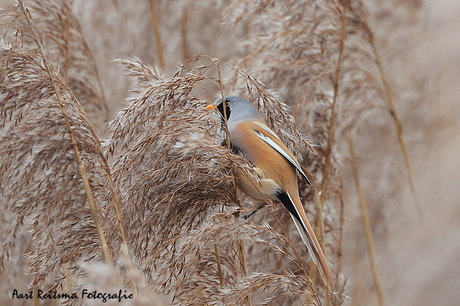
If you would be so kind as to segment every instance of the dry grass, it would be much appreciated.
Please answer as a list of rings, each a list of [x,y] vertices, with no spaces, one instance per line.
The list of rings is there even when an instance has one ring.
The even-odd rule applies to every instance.
[[[133,299],[122,300],[123,305],[447,305],[458,304],[458,257],[460,249],[458,224],[458,116],[459,46],[456,37],[460,7],[454,0],[425,3],[418,1],[303,0],[263,1],[170,1],[138,0],[122,1],[17,0],[1,1],[0,98],[0,244],[0,305],[101,305],[101,299],[23,300],[11,298],[14,288],[23,293],[36,289],[82,294],[82,290],[133,293]],[[240,218],[258,205],[237,190],[232,173],[235,167],[249,167],[248,163],[227,148],[219,117],[203,108],[221,95],[239,95],[254,103],[271,127],[297,156],[313,184],[300,183],[301,198],[334,273],[335,287],[332,293],[322,283],[286,211],[270,204],[247,220]],[[104,304],[121,304],[113,299]]]

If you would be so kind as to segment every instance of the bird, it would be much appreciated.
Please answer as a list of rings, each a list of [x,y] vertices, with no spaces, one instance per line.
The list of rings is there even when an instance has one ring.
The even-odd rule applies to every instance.
[[[263,203],[269,200],[282,203],[289,213],[309,253],[312,260],[318,268],[322,279],[329,288],[333,283],[332,274],[323,251],[313,230],[308,220],[300,198],[298,187],[297,172],[310,184],[310,180],[301,168],[300,164],[291,151],[282,142],[275,132],[269,128],[259,112],[248,100],[235,96],[228,96],[223,99],[218,99],[212,104],[204,107],[209,110],[219,111],[223,122],[226,121],[229,134],[230,146],[233,152],[242,156],[253,166],[253,172],[237,168],[234,174],[238,187],[246,194],[255,200]]]

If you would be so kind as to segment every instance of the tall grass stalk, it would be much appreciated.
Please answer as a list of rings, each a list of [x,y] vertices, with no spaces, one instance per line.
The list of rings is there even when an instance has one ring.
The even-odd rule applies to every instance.
[[[155,37],[156,50],[156,54],[159,65],[160,68],[165,69],[164,50],[163,44],[160,25],[159,18],[160,15],[158,11],[158,5],[157,0],[150,0],[151,18],[153,30]]]
[[[369,23],[367,14],[361,9],[362,17],[368,37],[379,73],[380,78],[382,82],[387,103],[388,103],[388,111],[393,121],[396,130],[398,141],[404,160],[405,167],[407,172],[407,178],[412,195],[414,199],[418,215],[423,225],[425,223],[424,216],[419,197],[418,197],[414,182],[414,177],[410,159],[403,131],[403,125],[397,113],[390,85],[387,78],[374,35]],[[364,3],[360,0],[359,0],[360,6],[364,7]]]
[[[88,178],[86,169],[82,162],[76,140],[70,125],[67,113],[66,113],[60,93],[56,85],[56,81],[52,71],[44,54],[42,46],[38,39],[37,35],[31,23],[31,18],[30,13],[24,6],[22,1],[18,1],[19,7],[24,15],[25,19],[32,34],[40,55],[43,61],[44,66],[55,94],[67,128],[75,154],[76,160],[77,161],[81,177],[83,181],[86,195],[90,206],[91,212],[97,231],[100,242],[102,252],[104,259],[108,264],[112,264],[112,258],[109,251],[105,236],[103,232],[97,212],[98,208],[94,198]]]
[[[371,223],[366,202],[364,193],[360,179],[358,166],[356,160],[354,149],[353,141],[350,136],[347,138],[350,153],[351,165],[354,180],[356,188],[358,195],[360,210],[362,219],[363,228],[366,234],[367,246],[369,255],[369,259],[373,277],[376,295],[377,295],[378,305],[383,306],[384,304],[384,300],[383,293],[379,276],[377,269],[374,236],[372,230]]]

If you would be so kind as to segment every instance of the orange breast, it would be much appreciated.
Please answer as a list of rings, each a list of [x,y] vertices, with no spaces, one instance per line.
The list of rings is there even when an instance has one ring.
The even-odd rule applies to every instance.
[[[285,145],[257,125],[251,122],[243,122],[230,132],[231,142],[242,151],[249,161],[255,166],[263,170],[267,178],[271,179],[284,190],[293,185],[297,187],[297,180],[295,168],[291,163],[267,143],[258,137],[255,133],[255,131],[262,133],[272,139],[284,149],[292,155]]]

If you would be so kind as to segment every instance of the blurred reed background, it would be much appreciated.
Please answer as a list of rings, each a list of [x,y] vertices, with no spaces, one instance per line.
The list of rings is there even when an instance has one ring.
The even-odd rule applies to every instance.
[[[72,293],[84,290],[115,293],[122,289],[135,294],[132,300],[106,302],[110,305],[459,305],[460,231],[459,155],[460,77],[460,5],[457,1],[299,0],[264,1],[118,0],[1,0],[0,149],[1,219],[0,305],[101,305],[101,300],[12,300],[13,289],[26,293],[33,289]],[[323,285],[286,211],[271,204],[246,221],[239,218],[256,206],[235,188],[232,170],[250,165],[224,147],[219,118],[203,108],[223,94],[242,96],[256,105],[270,126],[299,159],[312,178],[312,186],[299,183],[305,209],[326,252],[336,282],[333,293]]]

